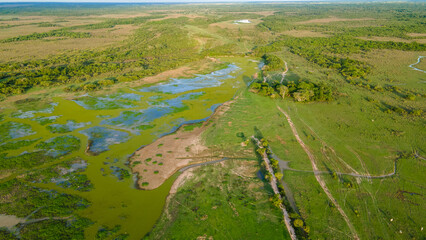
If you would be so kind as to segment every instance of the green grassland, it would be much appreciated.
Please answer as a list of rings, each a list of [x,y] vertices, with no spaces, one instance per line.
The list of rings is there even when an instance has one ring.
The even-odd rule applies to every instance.
[[[249,167],[258,164],[257,160],[249,160],[249,164],[242,160],[234,161],[229,160],[224,166],[209,166],[198,169],[193,173],[196,177],[185,183],[171,202],[168,208],[169,216],[163,215],[152,232],[145,239],[195,239],[199,237],[212,237],[220,239],[234,238],[245,239],[257,239],[261,238],[274,239],[290,239],[281,219],[279,210],[273,207],[268,200],[270,191],[253,171],[248,173],[244,166]],[[234,173],[232,169],[240,169],[239,174]]]
[[[348,217],[360,239],[423,239],[425,182],[424,173],[426,151],[425,118],[425,59],[415,66],[424,72],[409,67],[421,56],[426,56],[424,17],[424,3],[272,4],[241,4],[219,5],[195,4],[135,4],[67,4],[51,3],[28,6],[7,6],[0,9],[0,98],[3,102],[0,111],[0,214],[13,215],[23,220],[12,229],[0,228],[1,239],[141,239],[290,239],[279,211],[269,200],[273,194],[268,182],[256,174],[262,167],[248,138],[261,133],[279,159],[289,163],[283,170],[283,183],[287,187],[285,204],[292,212],[291,219],[302,218],[310,233],[297,237],[313,239],[352,239],[351,231],[336,207],[331,202],[314,176],[310,159],[295,137],[287,120],[277,107],[281,108],[289,114],[302,140],[313,154],[326,186]],[[197,168],[171,199],[167,209],[162,209],[176,174],[157,189],[148,192],[136,189],[126,160],[134,151],[173,129],[184,119],[204,119],[212,113],[207,107],[233,99],[230,109],[218,119],[209,122],[203,137],[206,146],[214,153],[236,159]],[[187,93],[141,92],[137,90],[152,86],[141,79],[169,70],[177,71],[161,81],[173,77],[185,79],[189,76],[182,69],[191,69],[191,74],[207,74],[227,67],[231,62],[241,69],[232,73],[233,80],[218,86],[204,88],[202,93],[184,100],[163,118],[144,124],[126,126],[125,122],[142,117],[141,109],[166,103]],[[104,132],[87,133],[86,130],[103,124],[111,119],[110,130],[127,137],[99,152],[91,151],[94,139],[110,135]],[[192,131],[202,124],[184,125],[184,131]],[[289,70],[280,84],[285,61]],[[249,19],[250,24],[235,24],[234,20]],[[263,61],[267,66],[259,70],[259,61]],[[379,176],[370,180],[364,176]],[[348,176],[354,173],[365,177]]]

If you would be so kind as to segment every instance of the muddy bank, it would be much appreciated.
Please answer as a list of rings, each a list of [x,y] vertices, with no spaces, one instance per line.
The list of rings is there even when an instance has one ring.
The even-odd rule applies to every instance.
[[[170,177],[179,170],[189,165],[198,163],[219,160],[223,157],[217,156],[212,156],[210,150],[205,146],[201,136],[203,132],[207,129],[212,121],[225,113],[229,108],[233,101],[228,101],[217,108],[210,118],[204,122],[190,125],[183,125],[175,132],[162,137],[150,144],[136,151],[129,159],[129,163],[133,173],[136,173],[138,177],[137,184],[138,187],[145,190],[151,190],[159,187]]]

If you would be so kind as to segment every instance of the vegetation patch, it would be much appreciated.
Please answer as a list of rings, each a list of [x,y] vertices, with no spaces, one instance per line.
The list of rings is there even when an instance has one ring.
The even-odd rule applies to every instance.
[[[29,136],[35,134],[30,125],[22,123],[16,122],[6,122],[1,124],[0,125],[0,142],[4,142],[8,140],[19,138]]]
[[[96,126],[88,129],[82,130],[79,132],[89,136],[88,151],[94,154],[98,154],[105,151],[109,150],[109,146],[115,144],[126,142],[129,138],[129,134],[125,132],[109,129],[104,127],[100,127]]]
[[[121,228],[121,226],[117,225],[112,228],[107,228],[109,227],[104,226],[98,230],[97,234],[95,239],[100,240],[107,239],[111,237],[117,233]],[[116,239],[118,238],[113,238]]]
[[[19,233],[22,239],[33,239],[41,237],[45,239],[85,239],[84,234],[85,229],[94,223],[88,219],[79,217],[74,217],[72,218],[67,218],[55,220],[51,219],[30,224],[26,224],[20,229]]]
[[[42,151],[36,151],[38,152],[24,153],[23,153],[17,156],[7,156],[7,153],[4,153],[0,154],[0,168],[1,170],[24,169],[29,169],[42,164],[50,162],[54,160],[54,158],[48,155],[46,155],[46,152]]]
[[[130,101],[122,100],[114,98],[106,97],[97,97],[88,96],[84,97],[81,97],[77,99],[74,99],[75,102],[86,109],[93,110],[113,109],[117,109],[130,108],[137,106]]]
[[[10,150],[15,150],[20,148],[23,147],[29,146],[38,141],[40,139],[35,139],[31,140],[23,140],[11,141],[4,143],[0,144],[0,152],[2,152]]]
[[[292,97],[295,101],[299,102],[322,101],[332,101],[334,93],[331,87],[326,85],[322,83],[316,84],[311,82],[305,81],[296,82],[290,81],[286,81],[282,83],[275,81],[271,83],[270,82],[263,82],[262,80],[258,80],[251,85],[251,91],[259,94],[263,96],[268,96],[272,98],[279,98]]]
[[[56,122],[56,120],[61,116],[50,116],[46,117],[38,117],[31,119],[34,121],[35,121],[41,125],[45,125]]]
[[[112,171],[112,175],[114,175],[118,180],[122,180],[126,178],[130,178],[131,176],[131,175],[128,170],[114,166],[110,166],[110,168]]]
[[[46,183],[54,183],[64,188],[68,188],[73,189],[79,191],[91,191],[94,187],[90,180],[88,178],[83,172],[87,169],[87,164],[84,160],[78,159],[73,159],[41,170],[32,172],[27,174],[24,179],[29,182]]]
[[[74,131],[76,129],[84,127],[91,124],[90,122],[86,123],[77,123],[76,121],[72,120],[68,120],[66,124],[52,124],[47,126],[47,128],[50,132],[55,133],[65,133]]]
[[[12,180],[0,184],[0,191],[3,196],[9,196],[2,200],[2,204],[0,206],[0,211],[2,214],[13,215],[20,217],[26,217],[30,215],[34,219],[48,217],[67,217],[72,215],[75,210],[84,209],[90,205],[88,201],[80,197],[72,195],[60,193],[52,190],[47,190],[34,187],[17,180]]]
[[[57,157],[62,156],[71,152],[74,151],[78,150],[80,147],[80,139],[74,136],[70,135],[64,135],[66,136],[61,136],[52,138],[44,142],[40,143],[36,145],[36,148],[41,149],[46,151],[46,155],[53,157]]]
[[[244,239],[259,239],[260,236],[270,239],[290,239],[281,220],[280,211],[272,206],[269,202],[261,200],[267,198],[269,190],[265,191],[263,183],[255,177],[255,172],[251,173],[250,177],[244,178],[233,173],[232,169],[237,165],[245,164],[243,159],[225,165],[225,167],[218,165],[212,165],[204,166],[193,173],[197,175],[197,179],[189,179],[183,186],[179,188],[176,194],[170,202],[168,210],[170,218],[164,213],[157,225],[146,239],[170,238],[173,237],[194,239],[200,236],[212,236],[215,238],[225,238],[230,235]],[[179,207],[181,204],[185,204],[185,208]],[[213,229],[221,229],[221,231],[217,231]]]

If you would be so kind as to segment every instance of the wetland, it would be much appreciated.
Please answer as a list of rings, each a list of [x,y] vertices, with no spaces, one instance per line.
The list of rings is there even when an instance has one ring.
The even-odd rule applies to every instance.
[[[14,112],[9,109],[3,109],[4,117],[1,124],[3,145],[8,145],[19,141],[21,147],[3,151],[4,159],[15,158],[19,161],[25,161],[23,155],[42,154],[46,159],[39,164],[50,164],[54,167],[53,158],[82,159],[80,164],[85,165],[76,172],[75,164],[63,169],[59,174],[48,181],[30,181],[35,186],[56,189],[60,192],[79,195],[90,202],[90,206],[77,212],[80,216],[92,219],[97,219],[97,223],[90,227],[86,233],[89,238],[94,237],[99,227],[121,225],[120,232],[130,233],[131,239],[137,239],[144,236],[150,230],[161,214],[165,200],[175,176],[173,176],[156,189],[148,191],[141,191],[134,187],[127,160],[130,155],[142,146],[149,144],[163,135],[173,132],[181,125],[206,120],[217,106],[232,99],[238,89],[245,85],[243,77],[253,75],[257,64],[246,58],[224,58],[220,60],[228,63],[225,67],[207,74],[198,74],[191,78],[180,78],[168,80],[145,87],[119,89],[117,93],[105,95],[87,94],[71,99],[55,98],[48,108],[38,110]],[[51,173],[30,171],[32,175],[50,174],[43,178],[51,177]],[[17,170],[11,166],[2,168],[3,171]],[[161,165],[157,168],[161,171]]]
[[[0,239],[44,239],[48,240],[67,239],[248,239],[383,239],[424,239],[426,181],[424,175],[426,152],[425,116],[426,108],[424,3],[418,1],[396,2],[333,2],[318,3],[309,2],[276,3],[184,4],[100,3],[0,3]]]

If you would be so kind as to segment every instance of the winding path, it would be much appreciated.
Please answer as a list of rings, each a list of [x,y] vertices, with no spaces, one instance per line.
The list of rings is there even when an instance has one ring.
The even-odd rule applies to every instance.
[[[282,73],[282,77],[280,83],[281,85],[285,77],[287,72],[288,72],[288,66],[286,61],[284,61],[285,65],[285,71]]]
[[[315,157],[308,148],[298,134],[294,124],[291,119],[289,115],[278,106],[277,105],[278,110],[285,115],[286,118],[296,139],[308,156],[311,162],[315,177],[317,181],[320,185],[323,190],[326,194],[330,201],[331,201],[342,216],[347,224],[352,233],[354,239],[360,239],[354,227],[350,221],[348,217],[331,193],[327,187],[325,181],[323,180],[318,172],[320,172],[315,162]]]
[[[426,57],[424,56],[419,56],[417,62],[410,65],[408,66],[413,69],[421,72],[426,73],[426,71],[415,67],[413,66],[419,64],[422,58]]]
[[[183,172],[191,168],[205,165],[213,164],[221,162],[230,159],[226,157],[223,158],[218,160],[217,160],[205,162],[199,163],[194,164],[186,166],[178,170],[178,171],[182,173]]]
[[[338,172],[334,172],[338,175],[350,176],[364,178],[371,179],[375,179],[386,178],[394,176],[396,173],[396,161],[394,164],[394,168],[393,172],[386,174],[373,176],[368,174],[346,173]],[[302,172],[318,174],[331,174],[332,172],[328,171],[319,171],[301,170],[295,169],[288,166],[288,161],[285,161],[279,158],[278,156],[274,155],[274,159],[275,158],[280,161],[280,168],[284,170],[298,172]]]

